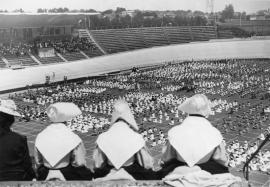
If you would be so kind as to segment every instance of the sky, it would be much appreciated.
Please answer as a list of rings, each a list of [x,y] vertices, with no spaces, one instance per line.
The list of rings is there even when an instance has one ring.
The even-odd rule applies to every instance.
[[[116,9],[116,7],[123,7],[129,10],[139,9],[142,10],[200,10],[204,12],[207,11],[206,0],[0,0],[0,9],[10,11],[21,8],[26,11],[32,12],[36,12],[37,8],[45,8],[49,9],[51,8],[66,7],[70,9],[94,9],[98,11],[103,11],[109,9]],[[266,9],[270,9],[270,0],[214,0],[214,11],[218,11],[223,10],[226,4],[233,4],[235,11],[245,11],[248,13],[253,13],[259,10]]]

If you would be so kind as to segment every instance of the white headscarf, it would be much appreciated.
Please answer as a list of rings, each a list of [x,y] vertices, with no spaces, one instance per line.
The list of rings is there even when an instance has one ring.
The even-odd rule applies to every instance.
[[[203,117],[193,116],[188,116],[182,123],[182,124],[172,128],[168,132],[168,138],[170,143],[189,166],[191,167],[193,166],[202,159],[208,154],[216,148],[221,143],[223,138],[220,132],[214,127],[211,124],[208,120]],[[189,114],[198,114],[203,116],[207,116],[210,114],[211,110],[210,106],[210,102],[206,96],[202,94],[197,94],[192,97],[187,99],[184,103],[179,106],[179,109]]]
[[[49,106],[46,111],[48,116],[51,121],[56,123],[59,122],[63,122],[68,121],[77,116],[81,114],[82,113],[78,106],[73,103],[63,102],[57,102],[59,103],[55,103]]]
[[[0,112],[1,112],[11,115],[16,116],[20,116],[18,117],[22,116],[17,112],[17,107],[14,101],[12,100],[4,100],[0,99]]]
[[[202,115],[206,117],[211,113],[211,107],[209,99],[204,95],[202,94],[197,94],[193,96],[192,97],[187,99],[180,105],[178,109],[186,113],[191,114],[197,114]]]
[[[53,167],[64,157],[71,151],[81,143],[82,141],[80,137],[74,133],[62,123],[58,122],[64,122],[70,120],[74,117],[81,114],[80,110],[75,104],[71,103],[57,103],[50,105],[47,109],[47,113],[50,119],[54,123],[45,128],[42,132],[38,134],[35,142],[35,146],[38,150],[49,163]]]
[[[221,144],[223,138],[220,132],[214,127],[210,123],[207,119],[201,117],[189,116],[183,121],[181,125],[177,125],[168,131],[168,139],[170,143],[175,149],[179,155],[183,158],[186,163],[191,167],[193,166],[202,159],[219,145]]]
[[[98,138],[96,142],[98,146],[111,162],[117,170],[129,159],[145,145],[145,142],[142,136],[138,133],[134,131],[139,129],[128,105],[128,103],[123,100],[118,100],[114,105],[114,110],[112,115],[112,119],[111,121],[112,125],[107,132],[101,134]],[[119,119],[123,119],[124,121],[116,121]],[[129,128],[132,127],[133,129]]]
[[[130,126],[136,130],[139,130],[139,128],[136,122],[133,114],[132,113],[130,108],[128,104],[125,100],[119,100],[114,103],[114,109],[112,115],[111,124],[115,123],[118,119],[122,119],[126,121]]]
[[[124,122],[120,121],[116,123],[106,132],[101,134],[98,138],[96,142],[98,146],[111,162],[116,169],[118,169],[136,153],[142,148],[145,146],[145,142],[142,136],[131,129],[124,123]]]
[[[35,142],[35,146],[42,155],[49,163],[53,168],[62,158],[63,158],[71,151],[79,145],[82,141],[79,136],[74,133],[69,129],[62,123],[55,123],[45,128],[42,132],[38,134]]]

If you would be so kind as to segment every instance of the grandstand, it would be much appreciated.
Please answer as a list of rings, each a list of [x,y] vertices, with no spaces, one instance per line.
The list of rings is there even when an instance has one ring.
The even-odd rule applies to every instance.
[[[224,30],[219,30],[218,33],[218,38],[220,39],[224,39],[233,38],[233,33],[232,32],[227,30],[228,31]]]
[[[3,60],[3,58],[0,58],[0,68],[6,68],[7,66],[7,65]]]
[[[4,57],[7,61],[10,67],[15,66],[31,66],[40,65],[32,59],[30,55],[27,54],[23,56],[18,56],[18,57],[11,55],[5,55]]]
[[[98,43],[109,53],[114,53],[126,51],[130,50],[146,48],[158,46],[162,46],[174,44],[179,44],[191,42],[196,41],[206,41],[217,38],[216,28],[212,26],[193,26],[191,27],[151,27],[135,28],[117,29],[95,30],[91,30],[90,32]],[[227,38],[224,35],[223,38]]]
[[[70,53],[65,53],[61,54],[63,58],[64,57],[67,61],[74,61],[81,60],[86,58],[82,53],[78,52],[72,52]]]
[[[45,40],[46,38],[34,45],[41,45],[46,42],[51,45],[53,44],[53,47],[56,52],[54,56],[50,57],[40,57],[33,51],[37,51],[40,49],[31,50],[34,44],[25,42],[25,44],[19,43],[17,47],[15,44],[6,44],[3,49],[7,54],[3,54],[2,57],[9,67],[16,66],[22,66],[26,67],[31,66],[48,64],[68,62],[76,61],[84,59],[91,58],[103,55],[127,51],[154,47],[188,43],[198,41],[207,41],[219,38],[224,39],[233,37],[232,32],[227,30],[217,30],[217,28],[212,26],[192,26],[190,27],[151,27],[133,28],[117,29],[95,30],[78,29],[78,30],[73,31],[79,35],[80,40],[76,41],[72,41],[72,37],[69,36],[67,41],[66,36],[63,40],[55,38],[55,43],[53,38]],[[24,55],[13,54],[15,50],[19,53],[26,50],[29,52],[24,52]],[[0,68],[7,67],[2,62]],[[70,39],[70,45],[67,44]],[[71,45],[73,49],[71,50]]]

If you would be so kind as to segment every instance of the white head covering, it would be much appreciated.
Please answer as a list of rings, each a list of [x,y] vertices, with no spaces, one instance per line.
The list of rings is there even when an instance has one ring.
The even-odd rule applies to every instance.
[[[4,100],[0,99],[0,112],[1,112],[11,115],[16,116],[20,116],[18,117],[22,116],[17,112],[17,107],[14,101],[12,100]]]
[[[118,119],[122,119],[126,121],[132,127],[136,130],[139,130],[139,128],[136,122],[128,104],[125,100],[119,100],[115,102],[114,106],[114,110],[112,114],[111,124],[115,123]]]
[[[197,163],[218,146],[222,141],[222,136],[220,132],[214,127],[211,124],[208,120],[202,117],[193,116],[189,116],[183,121],[181,125],[174,127],[168,131],[168,137],[170,144],[174,147],[177,152],[191,168],[193,166]]]
[[[47,109],[48,118],[54,123],[50,125],[40,133],[37,136],[35,144],[36,147],[43,156],[50,164],[53,167],[65,156],[72,150],[82,142],[82,140],[62,123],[58,122],[64,122],[70,120],[74,117],[81,114],[80,110],[75,104],[71,103],[59,103],[61,102],[50,105]]]
[[[51,121],[56,123],[59,122],[63,122],[68,121],[77,116],[81,114],[82,113],[78,106],[73,103],[61,102],[57,103],[55,103],[51,105],[47,108],[47,114],[49,118]]]
[[[146,144],[142,136],[136,132],[126,125],[126,123],[122,121],[118,121],[120,122],[114,123],[108,131],[101,134],[98,138],[96,142],[98,146],[111,162],[116,169],[118,169],[127,161]]]
[[[63,158],[71,151],[81,143],[82,141],[79,136],[74,133],[69,129],[62,123],[55,123],[50,125],[46,128],[40,133],[38,134],[35,142],[35,146],[38,150],[49,163],[53,168],[62,158]]]
[[[211,109],[210,102],[206,96],[202,94],[197,94],[193,96],[192,97],[187,99],[180,105],[178,109],[186,113],[191,114],[199,114],[204,116],[208,116],[211,112]]]

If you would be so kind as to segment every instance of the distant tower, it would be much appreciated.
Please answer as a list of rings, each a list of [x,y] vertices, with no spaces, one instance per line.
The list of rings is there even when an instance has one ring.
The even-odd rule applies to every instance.
[[[206,12],[214,13],[214,0],[206,0]]]

